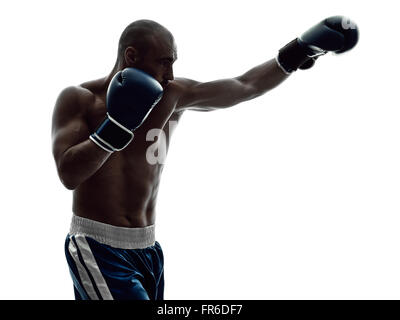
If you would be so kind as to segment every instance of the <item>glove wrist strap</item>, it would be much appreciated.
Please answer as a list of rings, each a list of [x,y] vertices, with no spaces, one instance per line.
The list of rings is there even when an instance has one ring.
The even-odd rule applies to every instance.
[[[310,59],[310,57],[303,46],[300,45],[297,38],[296,38],[280,49],[277,58],[278,64],[284,72],[289,74],[294,71],[296,71],[299,67]]]
[[[109,152],[119,151],[125,148],[132,140],[134,135],[132,131],[123,126],[114,119],[107,113],[107,118],[103,121],[93,134],[88,137],[100,147],[105,150]]]

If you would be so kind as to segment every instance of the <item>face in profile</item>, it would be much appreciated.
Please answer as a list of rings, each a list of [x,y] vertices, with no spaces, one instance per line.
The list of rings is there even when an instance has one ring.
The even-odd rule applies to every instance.
[[[158,36],[159,37],[154,37],[149,41],[149,45],[144,55],[137,51],[137,58],[132,62],[132,66],[141,70],[147,73],[156,79],[162,86],[165,89],[168,84],[168,82],[174,80],[173,65],[177,58],[177,54],[176,45],[172,37]],[[126,54],[130,54],[128,50]]]

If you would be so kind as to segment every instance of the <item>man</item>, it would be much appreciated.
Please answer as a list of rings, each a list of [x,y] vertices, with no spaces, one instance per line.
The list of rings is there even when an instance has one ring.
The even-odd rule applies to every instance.
[[[166,137],[170,137],[175,126],[168,125],[173,121],[176,125],[185,110],[207,111],[230,107],[263,94],[280,84],[295,70],[311,68],[318,57],[330,51],[340,53],[347,51],[357,44],[358,32],[355,24],[341,17],[332,17],[324,20],[279,50],[278,56],[235,78],[202,83],[184,78],[173,78],[173,64],[177,58],[177,51],[173,36],[167,29],[154,21],[141,20],[131,23],[123,32],[120,38],[117,58],[114,68],[107,77],[64,89],[59,95],[54,109],[52,126],[53,152],[59,176],[65,187],[73,191],[73,217],[65,245],[66,256],[73,281],[76,299],[163,299],[164,281],[162,250],[154,235],[156,200],[163,164],[151,157],[150,147],[155,143],[146,138],[151,130],[158,129],[164,131]],[[163,148],[160,134],[159,139],[159,151]],[[168,148],[168,138],[164,149]]]

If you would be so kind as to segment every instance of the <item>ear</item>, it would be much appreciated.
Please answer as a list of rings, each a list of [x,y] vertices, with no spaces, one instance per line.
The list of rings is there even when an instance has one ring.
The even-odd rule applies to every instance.
[[[133,47],[130,46],[126,48],[124,54],[125,62],[127,66],[131,66],[135,64],[138,60],[138,54],[137,50]]]

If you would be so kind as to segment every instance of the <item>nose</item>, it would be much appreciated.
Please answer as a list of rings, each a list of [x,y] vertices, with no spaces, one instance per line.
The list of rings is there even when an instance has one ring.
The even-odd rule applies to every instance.
[[[165,81],[169,81],[174,80],[174,76],[172,67],[170,67],[167,71],[165,75],[164,74],[164,79]]]

